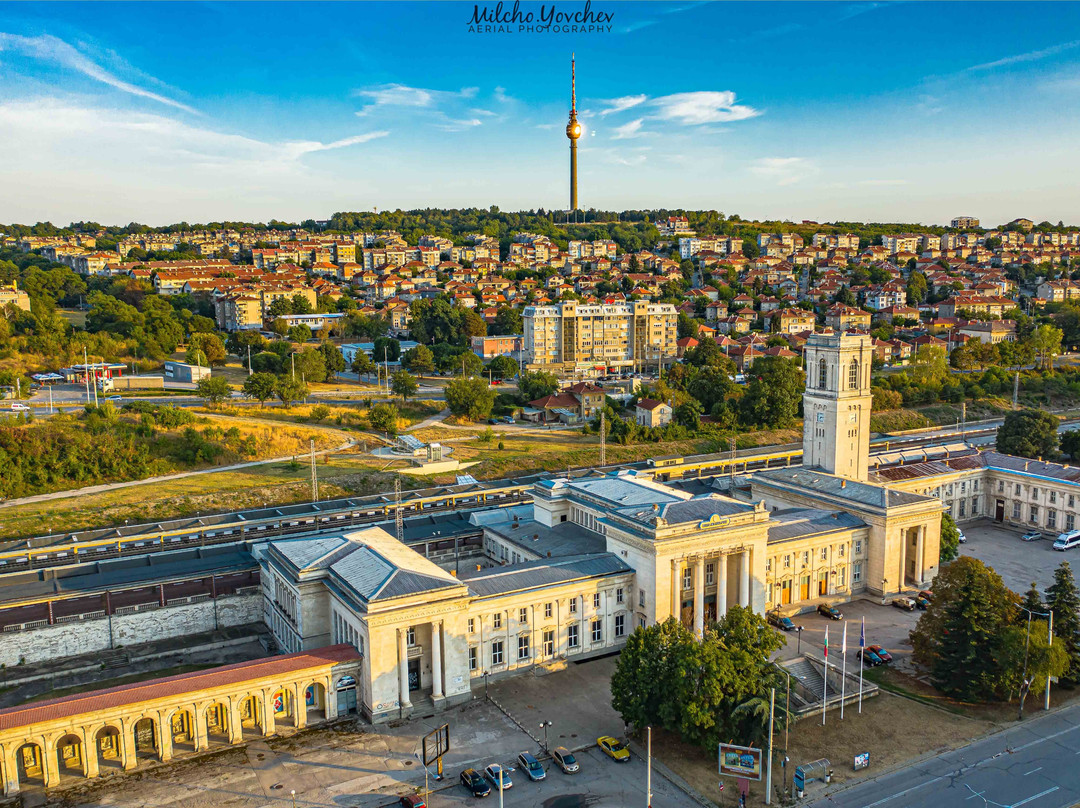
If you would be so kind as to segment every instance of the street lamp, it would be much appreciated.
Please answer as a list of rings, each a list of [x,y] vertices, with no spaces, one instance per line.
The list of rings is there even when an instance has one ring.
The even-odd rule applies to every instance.
[[[540,728],[544,730],[544,748],[545,752],[549,751],[548,738],[548,728],[552,726],[552,722],[549,720],[540,722]]]
[[[1019,703],[1018,720],[1022,720],[1024,703],[1025,699],[1030,687],[1031,682],[1028,677],[1027,670],[1029,651],[1031,627],[1031,621],[1033,616],[1046,617],[1050,619],[1050,624],[1052,627],[1052,612],[1045,613],[1035,612],[1022,606],[1017,607],[1026,612],[1028,616],[1027,623],[1027,631],[1025,641],[1025,650],[1021,686],[1020,684]]]
[[[797,655],[801,655],[801,635],[804,629],[804,626],[796,626],[797,640]]]
[[[295,800],[296,793],[295,789],[294,789],[290,791],[290,794],[292,802],[292,808],[295,808],[296,805]]]

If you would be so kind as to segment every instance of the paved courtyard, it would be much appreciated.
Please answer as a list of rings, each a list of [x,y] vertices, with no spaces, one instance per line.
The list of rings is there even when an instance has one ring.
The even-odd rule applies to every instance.
[[[1054,571],[1062,561],[1069,561],[1075,575],[1080,565],[1080,552],[1075,549],[1063,552],[1053,550],[1052,545],[1057,536],[1056,532],[1044,530],[1042,539],[1035,542],[1021,542],[1022,529],[1008,527],[988,521],[983,521],[963,528],[968,541],[961,546],[961,554],[973,557],[982,561],[1001,575],[1006,586],[1021,594],[1028,590],[1033,580],[1042,592],[1052,583]]]

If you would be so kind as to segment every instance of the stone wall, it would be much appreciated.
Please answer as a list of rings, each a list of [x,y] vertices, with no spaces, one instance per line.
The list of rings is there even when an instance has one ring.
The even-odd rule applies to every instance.
[[[223,627],[262,622],[262,592],[257,590],[248,594],[218,597],[216,604],[217,617],[215,626],[215,604],[213,600],[141,610],[135,612],[62,623],[23,631],[6,631],[0,634],[0,665],[11,668],[20,662],[33,663],[108,650],[122,646],[210,631]]]

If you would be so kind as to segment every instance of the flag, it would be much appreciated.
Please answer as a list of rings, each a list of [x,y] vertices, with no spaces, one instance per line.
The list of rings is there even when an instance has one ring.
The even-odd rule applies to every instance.
[[[842,638],[842,655],[846,655],[846,640],[847,628],[847,624],[845,621],[844,628]]]
[[[827,663],[828,653],[829,640],[828,638],[829,628],[827,625],[826,628],[824,643],[824,657]]]
[[[859,645],[860,649],[865,648],[865,617],[862,617],[861,624]]]

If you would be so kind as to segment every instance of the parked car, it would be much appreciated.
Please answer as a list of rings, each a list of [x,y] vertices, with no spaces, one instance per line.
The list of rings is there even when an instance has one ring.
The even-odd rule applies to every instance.
[[[1025,542],[1029,542],[1041,540],[1042,536],[1041,532],[1037,530],[1030,530],[1021,535],[1021,540]]]
[[[959,543],[966,543],[967,541],[966,537],[963,531],[958,528],[958,537]]]
[[[597,739],[597,744],[602,751],[614,760],[618,762],[629,762],[630,758],[629,750],[618,740],[609,736],[602,736]]]
[[[501,420],[504,423],[513,425],[515,422],[514,418],[510,416],[503,416]]]
[[[926,610],[930,604],[929,600],[918,595],[916,595],[911,598],[915,603],[916,607],[921,610]]]
[[[579,765],[572,753],[564,747],[555,747],[552,753],[553,761],[564,773],[571,774],[579,771]]]
[[[483,797],[490,794],[491,789],[487,781],[474,768],[467,768],[461,772],[460,777],[461,784],[475,797]]]
[[[931,590],[923,590],[918,593],[920,597],[924,598],[928,601],[932,602],[933,598],[933,594]]]
[[[495,418],[489,418],[488,420],[488,424],[493,425],[498,424],[499,420]]]
[[[908,597],[899,597],[892,600],[892,606],[908,611],[913,611],[916,607],[915,601]]]
[[[893,658],[889,652],[881,646],[876,644],[867,646],[867,649],[876,655],[883,662],[888,663],[893,661]]]
[[[24,411],[28,411],[32,408],[30,406],[22,402],[13,402],[11,405],[11,411],[15,412]]]
[[[491,764],[486,767],[485,772],[487,777],[498,791],[501,777],[502,789],[504,791],[512,788],[513,784],[510,774],[499,764]]]
[[[869,667],[875,667],[883,663],[883,660],[873,651],[869,648],[859,650],[857,657],[862,659],[865,665]]]
[[[767,621],[771,624],[784,631],[790,631],[794,629],[795,625],[789,617],[783,616],[774,611],[767,614]]]
[[[1073,530],[1059,534],[1053,545],[1053,549],[1063,551],[1070,549],[1080,544],[1080,530]]]
[[[121,395],[111,395],[106,398],[107,401],[114,402],[119,402],[123,399]]]
[[[833,620],[841,620],[843,617],[842,613],[834,607],[827,604],[819,604],[816,611],[821,615]]]
[[[546,773],[543,767],[534,755],[528,752],[519,753],[518,759],[518,763],[530,780],[536,781],[545,779]]]
[[[399,801],[400,808],[426,808],[426,803],[423,797],[417,794],[402,796]]]

